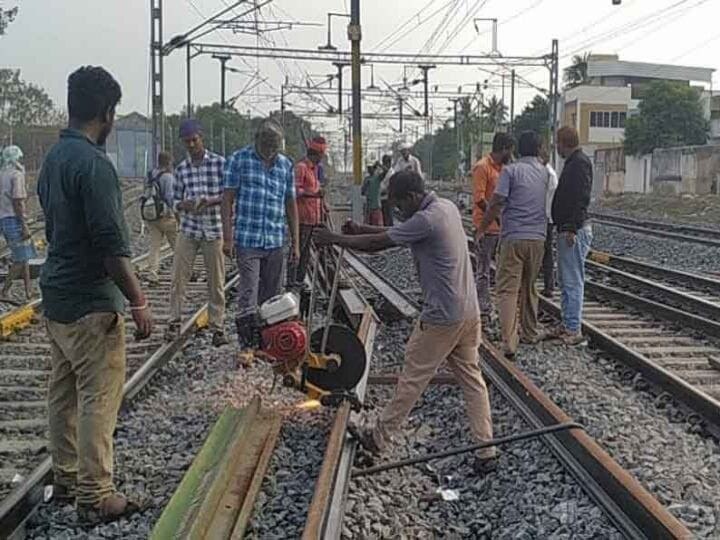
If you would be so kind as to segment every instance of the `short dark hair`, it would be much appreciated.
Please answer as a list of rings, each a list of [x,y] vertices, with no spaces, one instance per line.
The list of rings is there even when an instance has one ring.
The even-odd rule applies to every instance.
[[[492,152],[502,152],[506,150],[510,150],[515,147],[515,142],[514,138],[509,133],[499,132],[494,135],[492,146]]]
[[[411,193],[420,194],[425,194],[425,189],[423,177],[418,173],[411,170],[405,170],[393,174],[389,180],[388,193],[388,198],[395,200],[407,198]]]
[[[521,157],[532,156],[538,157],[541,144],[538,136],[536,132],[529,130],[520,134],[518,141],[518,152]]]
[[[158,165],[162,167],[167,167],[171,165],[172,158],[170,153],[166,151],[161,151],[158,155]]]
[[[70,118],[86,123],[96,119],[104,120],[107,115],[118,103],[122,96],[121,88],[119,84],[108,71],[98,66],[83,66],[72,73],[68,79],[68,113]]]
[[[384,154],[382,157],[382,160],[383,164],[390,163],[392,162],[392,156],[388,154]]]

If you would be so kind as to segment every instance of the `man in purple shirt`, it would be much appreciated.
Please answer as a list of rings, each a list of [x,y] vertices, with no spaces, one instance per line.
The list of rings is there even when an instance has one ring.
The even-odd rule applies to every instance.
[[[460,214],[454,203],[425,190],[422,176],[414,171],[401,171],[389,178],[388,198],[401,212],[406,221],[389,228],[347,223],[341,235],[322,229],[316,231],[315,240],[321,244],[334,244],[361,251],[378,251],[396,246],[409,246],[417,262],[424,301],[423,310],[406,347],[404,369],[391,400],[377,419],[374,428],[359,430],[360,443],[373,454],[383,451],[393,436],[399,429],[442,362],[446,360],[462,387],[473,435],[480,442],[492,439],[492,423],[487,389],[479,366],[478,349],[481,339],[480,315],[470,259]],[[496,467],[496,451],[494,447],[479,450],[474,467],[480,473],[491,471]]]
[[[528,131],[521,134],[518,141],[519,160],[504,167],[489,207],[478,230],[478,236],[482,237],[502,210],[501,231],[496,290],[499,300],[500,322],[505,356],[511,360],[515,357],[519,339],[526,343],[537,343],[542,337],[537,330],[538,296],[535,283],[539,272],[543,256],[546,231],[546,194],[549,184],[549,172],[539,158],[540,142],[536,132]],[[518,322],[520,327],[520,337],[518,337]],[[520,307],[518,315],[518,299]]]

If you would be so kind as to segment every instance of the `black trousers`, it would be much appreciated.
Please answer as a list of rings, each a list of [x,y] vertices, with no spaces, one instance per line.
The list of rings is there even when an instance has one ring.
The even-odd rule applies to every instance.
[[[388,199],[381,199],[381,206],[383,217],[383,222],[385,227],[389,227],[393,225],[393,215],[392,208],[390,204]]]
[[[547,223],[546,238],[544,248],[544,254],[542,264],[542,269],[544,285],[544,290],[549,291],[554,291],[555,287],[554,251],[553,243],[555,236],[555,229],[553,223]]]
[[[310,254],[313,232],[316,227],[317,226],[300,224],[299,228],[300,236],[300,258],[296,265],[291,265],[288,272],[287,283],[291,286],[296,284],[300,284],[304,281],[307,270]]]

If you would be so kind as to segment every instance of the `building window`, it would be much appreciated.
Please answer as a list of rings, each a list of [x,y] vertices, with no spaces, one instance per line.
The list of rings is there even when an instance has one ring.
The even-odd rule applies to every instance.
[[[609,128],[624,128],[626,120],[627,113],[625,112],[611,111],[613,112],[605,111],[590,111],[590,127]]]

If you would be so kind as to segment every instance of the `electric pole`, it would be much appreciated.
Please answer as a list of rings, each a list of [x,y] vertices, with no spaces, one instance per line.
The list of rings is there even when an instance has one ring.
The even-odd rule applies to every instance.
[[[220,98],[221,109],[225,109],[226,99],[226,64],[231,58],[231,56],[227,54],[215,54],[211,56],[214,59],[219,60],[220,64],[221,81],[220,86],[221,87]]]
[[[428,85],[428,71],[435,68],[435,65],[421,65],[417,67],[422,70],[423,74],[424,98],[424,116],[427,118],[429,114],[429,110]]]
[[[354,182],[353,201],[353,218],[359,222],[362,218],[362,203],[360,191],[363,179],[362,162],[362,128],[361,121],[362,117],[361,102],[361,47],[360,0],[351,0],[351,17],[348,29],[348,36],[351,42],[351,55],[352,63],[351,67],[352,79],[352,123],[353,145],[353,176]]]
[[[510,106],[510,133],[514,133],[514,118],[515,96],[515,83],[516,73],[514,68],[511,72],[511,83]]]

